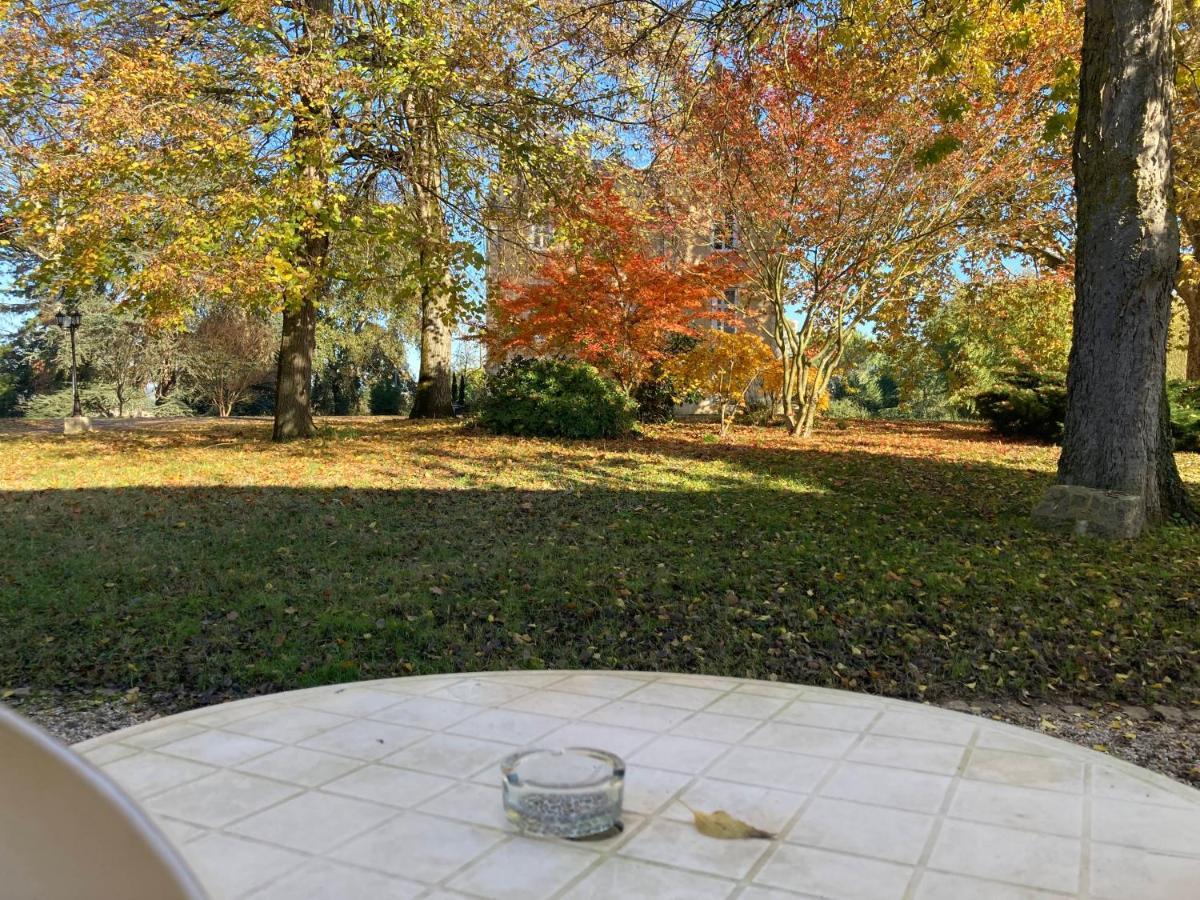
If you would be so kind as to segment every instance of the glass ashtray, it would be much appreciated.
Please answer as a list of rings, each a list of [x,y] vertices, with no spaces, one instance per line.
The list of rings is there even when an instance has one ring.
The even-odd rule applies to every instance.
[[[614,754],[592,748],[568,748],[560,750],[540,749],[526,750],[507,757],[501,764],[503,780],[503,802],[508,819],[524,832],[533,835],[580,839],[599,836],[619,831],[625,772],[625,763]]]

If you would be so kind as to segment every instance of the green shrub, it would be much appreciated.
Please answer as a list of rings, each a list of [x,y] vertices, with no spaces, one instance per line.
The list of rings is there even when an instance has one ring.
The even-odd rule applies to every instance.
[[[234,406],[232,414],[236,416],[274,416],[276,386],[273,379],[271,381],[251,386],[244,395]],[[321,410],[314,401],[314,411],[322,414]]]
[[[666,338],[666,358],[655,363],[652,368],[651,377],[634,389],[632,395],[639,405],[638,419],[642,422],[660,424],[675,420],[676,407],[683,403],[698,404],[704,400],[703,392],[695,388],[685,388],[662,374],[664,365],[673,358],[687,354],[702,341],[697,335],[675,333]]]
[[[1196,452],[1200,452],[1200,382],[1175,381],[1168,384],[1168,394],[1170,402],[1172,430],[1176,450]]]
[[[917,395],[896,406],[882,409],[875,413],[877,418],[895,421],[936,421],[940,422],[969,420],[969,416],[965,415],[963,410],[955,405],[945,396]]]
[[[505,364],[489,375],[487,390],[480,407],[480,423],[495,433],[531,436],[582,438],[614,437],[628,434],[634,427],[637,404],[614,383],[602,377],[593,366],[571,360],[518,358]]]
[[[458,401],[464,414],[470,415],[475,413],[478,409],[486,392],[487,374],[483,368],[471,368],[460,373],[459,377],[460,393]]]
[[[195,414],[194,410],[178,397],[171,395],[162,404],[155,404],[143,390],[135,389],[125,401],[123,412],[124,416],[191,416]],[[52,392],[32,395],[22,406],[23,415],[30,418],[62,418],[70,415],[72,410],[72,392],[69,385],[58,388]],[[79,389],[81,410],[84,415],[95,417],[114,417],[119,413],[115,393],[111,387],[103,384],[81,384]]]
[[[738,419],[742,424],[769,427],[780,421],[780,417],[774,404],[763,398],[757,398],[753,401],[748,403],[745,408],[739,415]]]
[[[409,398],[405,386],[397,379],[378,380],[370,386],[368,406],[371,415],[401,415],[406,409]]]
[[[24,386],[18,377],[8,373],[0,372],[0,417],[17,416],[21,414],[21,404]]]
[[[977,397],[976,402],[980,412],[999,433],[1057,441],[1061,440],[1066,408],[1065,376],[1022,372],[1007,374],[1002,383]],[[1175,450],[1200,452],[1200,383],[1175,381],[1167,385]]]
[[[663,377],[645,379],[633,390],[632,395],[638,407],[637,420],[646,423],[666,423],[674,419],[676,405],[678,401],[675,388],[671,380]]]
[[[864,412],[843,416],[849,418],[867,418],[882,410],[899,406],[900,394],[896,380],[887,370],[887,359],[883,354],[875,352],[861,359],[848,359],[846,369],[834,376],[829,385],[830,402],[849,401]]]
[[[1046,374],[1030,371],[1006,372],[1001,381],[991,389],[976,396],[975,401],[978,412],[997,432],[1010,436],[1027,437],[1052,441],[1061,441],[1066,409],[1066,391],[1065,376],[1057,373]]]
[[[829,406],[824,414],[831,419],[862,419],[871,418],[872,411],[861,405],[855,400],[844,397],[831,399]]]
[[[148,410],[156,417],[190,417],[196,415],[196,410],[177,392],[172,392],[167,397],[148,406]]]

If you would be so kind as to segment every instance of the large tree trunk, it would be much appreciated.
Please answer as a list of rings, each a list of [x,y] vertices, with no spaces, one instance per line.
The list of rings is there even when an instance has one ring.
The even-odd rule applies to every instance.
[[[273,441],[282,441],[313,436],[314,428],[311,410],[312,357],[315,343],[316,309],[311,297],[305,297],[298,309],[285,308],[278,363]]]
[[[430,94],[410,98],[407,108],[413,151],[413,181],[416,209],[421,228],[421,243],[418,250],[421,299],[421,338],[419,371],[411,418],[440,418],[453,416],[452,372],[453,294],[442,192],[444,187],[437,111]]]
[[[315,96],[301,90],[291,144],[299,166],[299,179],[311,207],[302,226],[298,261],[308,280],[302,298],[284,308],[277,372],[273,441],[312,437],[314,430],[311,407],[312,361],[315,344],[317,301],[324,293],[326,285],[326,263],[330,247],[329,232],[319,210],[329,183],[323,138],[329,127],[329,105],[319,86]],[[304,37],[302,54],[311,56],[331,52],[332,0],[301,0],[300,6],[304,13]]]
[[[410,418],[439,418],[453,416],[452,371],[452,296],[447,286],[440,280],[432,280],[422,285],[421,308],[421,338],[419,375]]]
[[[1179,237],[1174,204],[1170,145],[1173,69],[1170,0],[1088,0],[1086,7],[1079,109],[1074,152],[1078,227],[1074,334],[1069,363],[1067,410],[1058,484],[1097,492],[1078,501],[1074,509],[1091,511],[1110,491],[1133,499],[1137,513],[1109,533],[1135,534],[1145,525],[1188,510],[1187,498],[1175,464],[1165,408],[1165,365]]]

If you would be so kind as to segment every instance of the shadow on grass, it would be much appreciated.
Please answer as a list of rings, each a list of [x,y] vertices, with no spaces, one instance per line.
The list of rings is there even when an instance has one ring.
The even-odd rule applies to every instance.
[[[401,674],[520,667],[660,669],[780,678],[913,697],[1020,695],[1080,699],[1187,700],[1200,688],[1200,534],[1176,527],[1128,545],[1065,540],[1033,530],[1025,517],[1049,476],[1003,466],[849,452],[738,448],[662,439],[619,446],[630,457],[564,459],[553,447],[520,465],[556,478],[556,489],[455,488],[451,489],[152,487],[0,492],[4,555],[0,581],[0,685],[83,689],[110,685],[179,693],[190,703],[227,695]],[[417,445],[405,447],[442,476],[462,477],[468,457]],[[660,455],[658,487],[637,478],[638,452]],[[696,470],[713,460],[730,464],[700,476]]]

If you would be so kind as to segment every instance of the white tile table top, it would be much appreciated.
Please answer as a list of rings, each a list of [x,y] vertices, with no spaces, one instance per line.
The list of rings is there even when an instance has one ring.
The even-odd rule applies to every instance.
[[[503,672],[406,678],[314,688],[196,710],[99,737],[76,747],[149,809],[218,900],[285,898],[518,898],[524,900],[647,898],[910,900],[1062,900],[1195,900],[1200,897],[1200,793],[1160,776],[1058,740],[978,718],[894,700],[811,687],[702,676],[617,672]],[[497,761],[522,746],[594,745],[620,753],[627,761],[625,832],[612,840],[576,843],[524,837],[507,824],[501,807]],[[772,841],[718,841],[696,833],[687,807],[725,810],[778,834]]]

